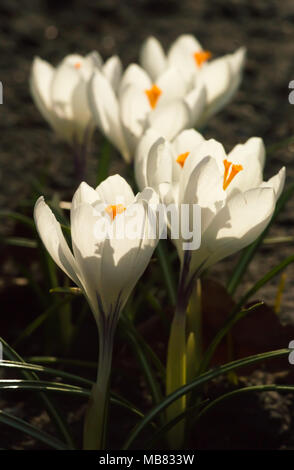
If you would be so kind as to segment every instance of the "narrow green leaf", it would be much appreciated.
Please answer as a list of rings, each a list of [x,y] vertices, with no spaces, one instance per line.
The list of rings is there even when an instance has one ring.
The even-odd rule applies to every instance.
[[[232,362],[211,370],[199,376],[192,382],[177,390],[163,400],[160,404],[156,406],[147,413],[142,421],[137,424],[130,433],[123,447],[124,450],[129,449],[138,436],[143,430],[147,426],[154,420],[156,416],[167,408],[174,401],[187,394],[218,376],[228,373],[230,371],[246,366],[251,365],[264,360],[268,360],[284,356],[289,354],[291,350],[287,349],[281,349],[251,356]]]
[[[36,427],[26,422],[21,419],[1,410],[0,411],[0,422],[20,431],[21,431],[30,436],[44,443],[50,447],[57,450],[65,450],[69,448],[55,438],[40,430]]]

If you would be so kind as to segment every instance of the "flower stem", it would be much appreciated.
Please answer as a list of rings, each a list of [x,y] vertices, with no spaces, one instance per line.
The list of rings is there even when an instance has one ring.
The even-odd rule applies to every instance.
[[[113,345],[113,329],[106,323],[105,328],[100,328],[99,357],[97,380],[92,389],[84,424],[84,450],[104,450],[106,445],[107,420],[108,414],[110,380]]]

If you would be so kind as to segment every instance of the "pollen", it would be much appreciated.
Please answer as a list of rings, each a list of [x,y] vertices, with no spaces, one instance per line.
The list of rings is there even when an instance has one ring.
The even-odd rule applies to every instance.
[[[81,62],[76,62],[74,65],[74,66],[76,69],[80,69],[81,67]]]
[[[153,84],[151,88],[146,90],[145,91],[146,94],[148,98],[151,108],[154,109],[161,94],[162,94],[162,90],[155,84]]]
[[[194,58],[198,67],[200,67],[204,64],[203,63],[210,59],[212,55],[210,51],[202,50],[204,51],[199,51],[194,53]]]
[[[191,152],[187,152],[180,154],[177,158],[176,162],[183,168],[186,160],[190,153]]]
[[[118,205],[111,205],[107,206],[105,210],[111,218],[113,221],[117,214],[119,214],[123,213],[126,209],[126,207],[121,204],[116,204]]]
[[[225,159],[223,161],[225,169],[224,172],[223,185],[223,189],[226,190],[229,185],[237,174],[242,170],[243,170],[243,166],[242,165],[234,164]],[[230,170],[231,168],[231,172]]]

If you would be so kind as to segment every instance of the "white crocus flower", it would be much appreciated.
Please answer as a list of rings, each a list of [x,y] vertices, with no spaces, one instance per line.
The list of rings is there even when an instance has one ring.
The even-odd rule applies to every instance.
[[[169,67],[154,80],[137,64],[132,64],[124,71],[117,94],[100,70],[96,70],[89,84],[89,102],[96,124],[104,134],[117,148],[128,162],[133,159],[136,147],[145,130],[151,127],[156,130],[167,139],[172,139],[183,129],[194,125],[202,113],[206,98],[206,92],[200,79],[195,87],[194,77],[181,71],[176,67]]]
[[[37,57],[33,60],[30,79],[30,86],[32,95],[36,105],[43,116],[47,120],[58,136],[72,144],[78,143],[82,145],[90,136],[94,127],[92,115],[88,105],[87,92],[87,84],[95,69],[99,69],[112,88],[117,89],[121,74],[121,64],[119,58],[114,56],[109,59],[103,64],[101,57],[97,52],[93,52],[83,57],[77,54],[72,54],[65,57],[57,67],[54,67],[49,63]]]
[[[95,189],[83,182],[74,194],[71,207],[71,232],[73,253],[70,249],[64,237],[60,226],[51,210],[42,197],[37,200],[34,211],[35,223],[40,236],[46,248],[58,266],[82,289],[88,300],[98,324],[102,315],[106,317],[121,310],[134,286],[146,268],[159,237],[148,238],[149,220],[147,214],[148,210],[156,211],[158,196],[152,188],[146,188],[135,197],[129,184],[119,174],[108,178]],[[136,223],[137,231],[134,236],[116,236],[122,222],[122,217],[125,221],[132,220]]]
[[[195,147],[199,146],[205,139],[200,133],[193,129],[186,129],[181,132],[171,141],[165,141],[165,145],[159,148],[163,151],[166,149],[166,154],[168,161],[165,168],[159,167],[168,174],[170,173],[172,181],[177,182],[181,173],[184,163],[186,159]],[[143,188],[147,186],[147,161],[150,159],[149,154],[151,148],[158,140],[161,136],[160,132],[150,127],[145,133],[140,140],[136,150],[134,163],[135,169],[135,176],[138,187],[142,190]],[[160,151],[158,146],[156,145],[154,149],[156,153]],[[163,165],[163,159],[159,160]]]
[[[210,60],[213,56],[210,51],[204,50],[195,37],[187,34],[180,36],[171,46],[166,55],[159,41],[153,37],[149,37],[144,43],[141,50],[140,61],[143,68],[149,73],[154,81],[170,66],[176,67],[187,75],[192,74],[195,78],[197,84],[200,79],[203,83],[206,91],[206,99],[205,108],[201,116],[199,116],[196,122],[197,127],[203,126],[206,123],[207,119],[220,110],[224,105],[228,103],[238,88],[242,77],[242,72],[245,59],[245,48],[239,48],[236,52],[222,56],[222,57]]]
[[[75,193],[71,204],[71,228],[72,252],[66,241],[60,225],[42,196],[37,200],[34,211],[34,218],[38,232],[47,250],[56,263],[84,293],[94,314],[99,334],[99,358],[97,380],[93,386],[84,424],[84,449],[89,450],[103,449],[105,445],[105,430],[109,393],[109,384],[114,333],[120,313],[136,283],[147,267],[158,240],[157,226],[153,225],[156,220],[156,214],[159,201],[154,189],[146,188],[135,197],[131,188],[119,174],[108,178],[95,189],[83,182]]]
[[[262,232],[270,220],[274,210],[276,202],[283,188],[285,179],[285,167],[269,180],[263,182],[263,169],[265,157],[265,151],[262,139],[253,136],[244,144],[238,144],[227,154],[221,144],[212,139],[201,143],[193,148],[187,146],[186,155],[181,146],[182,158],[177,157],[170,144],[160,137],[150,148],[146,167],[145,182],[157,190],[165,204],[175,204],[181,216],[181,205],[187,204],[192,208],[192,204],[198,204],[201,209],[201,245],[199,250],[195,250],[191,254],[190,274],[194,274],[199,269],[203,270],[220,260],[242,249],[254,241]],[[183,244],[185,239],[174,240],[180,258],[183,264],[184,258]],[[176,161],[180,170],[177,174],[173,170]],[[191,227],[192,220],[186,223]],[[191,218],[192,209],[188,214]]]

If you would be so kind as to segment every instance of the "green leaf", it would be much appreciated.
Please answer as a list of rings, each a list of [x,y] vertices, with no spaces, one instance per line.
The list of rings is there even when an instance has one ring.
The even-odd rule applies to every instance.
[[[197,421],[210,410],[223,401],[232,397],[236,395],[241,395],[246,393],[257,392],[275,391],[282,392],[294,392],[294,385],[277,385],[273,384],[271,385],[262,385],[250,386],[231,391],[227,393],[222,395],[211,402],[205,407],[201,411],[197,417]]]
[[[160,240],[158,244],[156,249],[156,253],[158,257],[165,282],[170,301],[173,306],[176,304],[176,296],[177,290],[174,278],[172,265],[169,258],[169,254],[164,244],[164,240]]]
[[[234,311],[226,320],[223,325],[218,331],[214,338],[207,349],[203,357],[200,368],[200,373],[204,372],[209,365],[212,356],[218,345],[235,323],[248,314],[254,311],[264,303],[260,302],[246,309],[241,310],[236,312]]]
[[[27,423],[21,419],[1,410],[0,411],[0,422],[16,429],[23,432],[44,443],[50,447],[57,450],[66,450],[70,449],[61,442],[55,438],[40,430],[36,427],[31,425],[32,424]]]
[[[26,216],[22,214],[16,212],[4,210],[0,210],[0,218],[5,217],[9,218],[18,222],[20,222],[25,225],[31,228],[35,231],[35,226],[32,218]]]
[[[107,139],[105,139],[104,143],[101,150],[100,155],[98,162],[98,171],[97,184],[99,184],[103,181],[108,177],[109,170],[111,159],[111,146]]]
[[[71,449],[74,449],[74,444],[70,434],[66,423],[60,415],[57,409],[53,404],[46,394],[42,393],[41,392],[40,396],[47,410],[49,415],[52,419],[61,435],[65,438],[66,443],[68,444]],[[23,359],[4,339],[0,337],[0,340],[3,346],[5,356],[12,360],[16,360],[20,362],[24,363]],[[38,380],[38,376],[33,372],[23,371],[23,375],[28,379]]]
[[[82,295],[82,291],[80,288],[76,287],[56,287],[49,290],[50,293],[58,293],[74,295]]]
[[[290,349],[281,349],[251,356],[232,362],[211,370],[197,377],[195,380],[174,392],[164,399],[160,404],[156,406],[147,413],[142,421],[137,424],[130,433],[123,447],[124,450],[129,449],[138,436],[156,417],[160,413],[166,409],[174,401],[187,394],[218,376],[228,373],[230,371],[262,361],[277,358],[282,356],[289,355]]]
[[[7,245],[22,247],[29,248],[37,248],[38,245],[36,240],[29,239],[21,237],[6,237],[2,239],[2,242]]]

